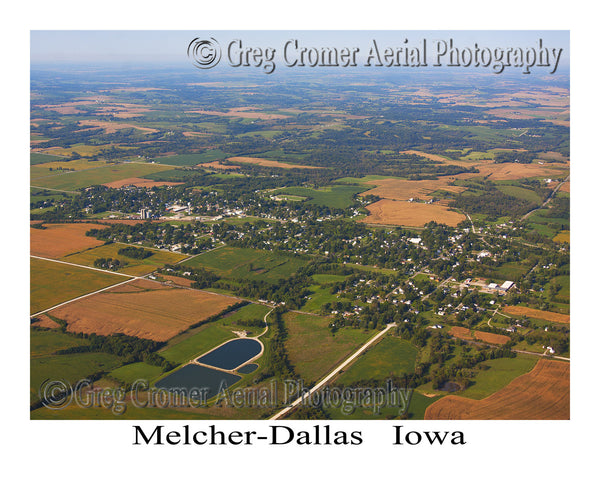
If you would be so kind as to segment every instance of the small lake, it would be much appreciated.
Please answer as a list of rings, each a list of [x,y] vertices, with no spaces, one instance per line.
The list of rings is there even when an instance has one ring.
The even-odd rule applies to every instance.
[[[207,365],[228,370],[233,370],[254,357],[260,353],[262,349],[262,344],[257,340],[249,338],[240,338],[228,342],[214,350],[196,359],[197,362]]]
[[[241,379],[241,376],[235,375],[194,364],[188,364],[159,381],[154,385],[158,388],[167,390],[175,388],[190,390],[194,388],[200,389],[204,388],[208,388],[207,399],[219,393],[219,389],[224,380],[227,385],[223,384],[223,388],[229,387]]]
[[[238,369],[237,370],[238,373],[244,374],[248,374],[253,372],[257,369],[259,365],[257,364],[252,363],[243,366]]]

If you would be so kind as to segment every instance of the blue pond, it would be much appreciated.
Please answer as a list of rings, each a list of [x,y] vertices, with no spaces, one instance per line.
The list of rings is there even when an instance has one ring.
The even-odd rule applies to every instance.
[[[248,374],[253,372],[257,369],[259,365],[254,363],[253,363],[242,366],[238,369],[237,370],[238,373],[244,374]]]
[[[262,346],[260,342],[254,339],[248,338],[240,338],[229,342],[214,350],[196,359],[200,363],[228,370],[232,370],[246,362],[261,352]]]
[[[239,376],[197,365],[193,364],[188,364],[159,381],[154,385],[158,388],[167,390],[174,389],[185,389],[189,391],[195,388],[196,389],[208,388],[207,399],[219,393],[220,388],[228,388],[238,381],[241,377]]]

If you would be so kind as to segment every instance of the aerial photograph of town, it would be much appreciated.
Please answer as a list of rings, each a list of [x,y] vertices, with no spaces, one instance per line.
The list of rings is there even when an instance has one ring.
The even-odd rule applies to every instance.
[[[32,31],[30,78],[30,413],[32,420],[408,420],[495,420],[563,420],[570,418],[570,84],[568,32],[412,32],[124,32],[69,32],[72,44],[103,36],[108,53],[101,61],[87,62],[85,57],[51,59],[43,53],[64,31]],[[177,48],[173,60],[124,62],[110,50],[151,36]]]

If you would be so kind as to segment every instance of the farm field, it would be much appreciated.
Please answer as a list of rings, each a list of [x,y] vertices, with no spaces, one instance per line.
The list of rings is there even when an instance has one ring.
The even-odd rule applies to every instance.
[[[35,165],[42,164],[50,162],[54,162],[63,160],[63,157],[58,156],[54,155],[38,153],[30,153],[30,165]]]
[[[341,374],[336,378],[336,384],[348,386],[356,382],[371,380],[371,379],[384,381],[393,376],[398,377],[405,373],[409,374],[414,372],[417,353],[417,348],[405,340],[393,337],[386,336],[376,345],[372,347],[360,357]]]
[[[292,169],[296,168],[301,169],[318,169],[322,167],[294,164],[261,158],[251,157],[241,157],[231,157],[227,158],[227,161],[233,163],[249,164],[253,164],[265,167],[273,167],[287,169]]]
[[[164,186],[170,186],[181,185],[183,182],[156,181],[148,179],[134,177],[115,181],[103,184],[105,186],[111,188],[121,188],[125,186],[131,186],[148,188]]]
[[[507,306],[503,308],[503,312],[511,315],[524,316],[557,323],[570,323],[570,315],[561,314],[548,311],[544,311],[522,306]]]
[[[443,177],[433,180],[409,180],[391,177],[383,177],[365,181],[361,179],[361,183],[368,185],[375,185],[371,189],[361,194],[362,196],[369,195],[375,195],[385,199],[405,201],[410,199],[421,200],[429,200],[432,198],[431,193],[437,190],[442,190],[454,193],[460,193],[464,191],[466,187],[450,185],[455,179],[455,177]]]
[[[227,155],[225,153],[218,149],[209,150],[202,153],[194,154],[182,154],[164,157],[157,157],[152,160],[156,162],[162,164],[180,166],[192,166],[224,159]]]
[[[330,187],[325,187],[321,189],[316,189],[301,187],[291,187],[279,190],[275,193],[278,195],[283,194],[308,198],[307,202],[311,204],[322,205],[332,208],[347,208],[355,203],[354,198],[355,195],[364,191],[365,187],[349,185],[337,185]]]
[[[388,225],[399,225],[415,227],[422,227],[427,223],[433,221],[451,226],[455,226],[466,219],[465,215],[453,211],[439,204],[428,204],[399,201],[384,199],[371,204],[366,207],[370,214],[360,221],[366,223]]]
[[[30,313],[33,314],[77,297],[124,281],[125,277],[45,260],[30,258]]]
[[[78,253],[68,255],[62,258],[63,261],[93,267],[95,259],[104,258],[109,258],[118,259],[122,264],[126,263],[125,267],[119,269],[118,272],[134,276],[139,276],[147,274],[169,263],[176,263],[188,257],[186,255],[170,252],[151,249],[145,249],[153,254],[148,257],[143,259],[130,258],[117,252],[127,246],[126,244],[116,243],[111,244],[103,245]]]
[[[106,353],[95,352],[93,353],[85,353],[58,355],[44,355],[30,358],[30,401],[34,402],[39,400],[39,390],[41,386],[46,379],[60,379],[74,385],[80,380],[88,378],[93,374],[101,372],[109,372],[118,366],[122,361],[119,357]]]
[[[540,359],[532,371],[518,377],[508,385],[492,395],[481,400],[476,400],[450,395],[439,400],[428,407],[425,413],[425,419],[470,419],[474,420],[497,419],[527,420],[544,419],[548,420],[569,419],[570,415],[569,387],[570,383],[570,364],[562,362]]]
[[[72,347],[90,344],[86,339],[74,337],[61,332],[52,330],[30,329],[30,354],[32,357],[39,356],[48,355],[60,350]]]
[[[106,227],[98,224],[80,223],[73,223],[71,224],[51,224],[41,225],[45,228],[30,228],[30,253],[34,255],[49,258],[57,259],[66,255],[102,245],[104,242],[93,237],[84,234],[91,229],[101,229]]]
[[[499,358],[482,362],[482,365],[488,369],[477,370],[477,375],[472,380],[473,383],[465,390],[460,392],[458,395],[477,400],[480,400],[493,394],[506,386],[514,379],[532,370],[538,361],[537,357],[531,355],[519,354],[514,358]]]
[[[123,290],[113,289],[66,305],[54,310],[53,315],[67,323],[67,330],[72,332],[95,333],[99,335],[108,335],[119,333],[157,341],[165,341],[190,327],[221,311],[237,301],[232,298],[200,291],[165,287],[157,283],[144,280],[136,280],[126,285]],[[137,290],[130,290],[133,286]]]
[[[162,372],[162,368],[142,362],[137,362],[133,363],[127,364],[110,371],[109,376],[126,384],[131,384],[137,380],[143,379],[149,381],[159,376]]]
[[[48,177],[35,179],[31,182],[33,186],[71,191],[91,186],[92,185],[98,185],[134,177],[141,177],[148,174],[172,168],[166,165],[148,164],[120,163],[122,164],[107,165],[102,167],[59,174]]]
[[[202,254],[181,263],[191,267],[200,266],[214,271],[218,274],[228,278],[237,279],[254,279],[274,282],[292,275],[297,269],[306,264],[306,261],[294,256],[280,253],[254,249],[233,247],[222,247]]]
[[[449,331],[450,335],[463,340],[476,340],[498,345],[503,345],[509,341],[510,337],[503,335],[486,332],[478,330],[470,330],[464,327],[452,326]]]
[[[306,385],[314,383],[332,369],[371,337],[374,333],[356,329],[341,329],[333,335],[329,329],[330,318],[289,312],[283,316],[288,335],[286,342],[286,348],[291,362],[296,372]]]

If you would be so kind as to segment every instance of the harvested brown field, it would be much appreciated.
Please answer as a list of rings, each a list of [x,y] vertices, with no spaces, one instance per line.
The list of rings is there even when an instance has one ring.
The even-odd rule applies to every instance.
[[[255,164],[260,166],[281,168],[288,169],[298,168],[303,169],[317,169],[322,167],[299,165],[293,164],[260,158],[248,157],[229,157],[227,161],[236,163],[240,163]]]
[[[509,336],[497,334],[476,330],[475,329],[474,334],[475,338],[482,341],[493,344],[502,345],[506,344],[510,340]]]
[[[134,178],[129,178],[102,184],[107,187],[116,189],[121,188],[127,186],[133,186],[138,187],[151,188],[157,186],[171,186],[184,184],[182,182],[156,181],[148,179],[133,177]]]
[[[452,326],[449,331],[449,334],[457,338],[464,340],[472,340],[473,338],[470,330],[464,327]]]
[[[165,341],[183,331],[192,325],[202,321],[213,315],[217,314],[227,307],[237,302],[237,299],[207,292],[177,288],[172,288],[155,283],[136,280],[129,283],[125,291],[109,290],[60,307],[53,311],[53,315],[67,322],[67,330],[72,332],[95,333],[101,335],[108,335],[119,333],[159,341]],[[131,287],[139,287],[139,291],[131,291]],[[148,283],[153,284],[148,290]]]
[[[62,257],[66,255],[102,245],[104,242],[85,235],[86,232],[94,228],[106,228],[105,226],[94,224],[89,224],[76,223],[72,224],[46,224],[44,229],[30,228],[30,253],[37,256],[55,259]]]
[[[215,111],[205,110],[197,110],[187,111],[184,113],[193,113],[209,115],[232,117],[247,118],[254,119],[267,120],[284,119],[291,118],[287,116],[279,114],[272,114],[260,112],[249,111],[249,107],[238,108],[230,109],[226,112]]]
[[[155,133],[159,131],[152,128],[138,126],[133,124],[125,123],[104,121],[92,120],[80,120],[78,125],[85,127],[94,127],[103,128],[105,133],[109,134],[114,133],[121,129],[135,128],[145,133]]]
[[[398,153],[417,155],[426,158],[430,160],[443,163],[443,164],[452,165],[464,166],[468,164],[468,162],[449,159],[439,155],[420,152],[415,150],[405,150]]]
[[[456,176],[460,178],[479,177],[484,176],[491,180],[515,180],[523,178],[536,177],[551,177],[564,176],[567,171],[565,167],[559,164],[554,164],[554,167],[546,164],[542,165],[538,163],[525,164],[515,163],[510,163],[496,164],[492,162],[487,162],[475,166],[480,172],[476,174],[460,174]]]
[[[483,400],[474,400],[453,395],[445,396],[428,407],[425,412],[425,419],[438,420],[457,419],[480,420],[494,419],[501,420],[557,420],[570,418],[570,365],[566,362],[562,362],[540,359],[532,371],[516,378],[510,384]]]
[[[200,167],[217,169],[224,170],[235,170],[240,169],[240,166],[236,165],[226,165],[222,164],[218,161],[214,161],[212,162],[199,164],[196,166]]]
[[[503,308],[503,312],[512,315],[524,315],[524,316],[548,321],[558,323],[570,323],[570,315],[568,315],[552,312],[539,310],[521,306],[508,306]]]
[[[450,210],[448,208],[438,204],[429,204],[399,201],[384,199],[367,206],[369,212],[368,216],[360,221],[367,223],[390,225],[400,225],[418,227],[422,227],[428,222],[433,221],[451,226],[455,226],[467,218],[464,215]]]
[[[570,193],[570,181],[567,181],[560,187],[559,191],[563,192]]]
[[[367,185],[376,185],[376,187],[360,194],[361,196],[374,195],[387,199],[396,200],[407,200],[412,199],[428,200],[432,198],[430,194],[437,190],[443,190],[455,193],[459,193],[465,190],[465,187],[448,185],[455,180],[455,177],[443,177],[435,180],[410,180],[395,178],[390,178],[371,180],[364,183]]]
[[[475,330],[472,331],[464,327],[452,326],[449,331],[449,334],[457,338],[464,340],[478,340],[493,344],[503,345],[509,341],[510,337],[502,335],[486,332]]]

